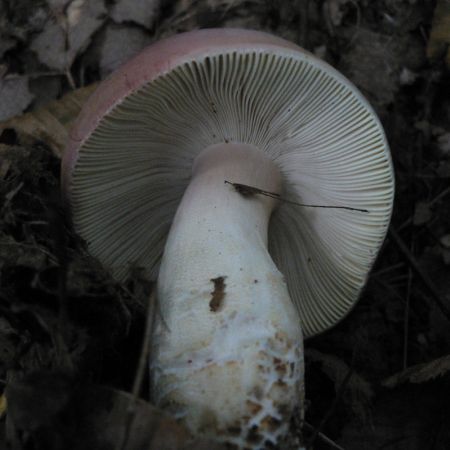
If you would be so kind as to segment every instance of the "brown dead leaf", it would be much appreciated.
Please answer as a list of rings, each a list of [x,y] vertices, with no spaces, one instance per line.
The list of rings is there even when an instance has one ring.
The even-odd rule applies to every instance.
[[[429,40],[428,39],[427,54],[428,58],[432,59],[436,57],[445,50],[446,45],[447,46],[446,53],[446,58],[447,66],[450,67],[450,2],[447,0],[437,0],[433,18],[432,27]]]
[[[0,419],[2,419],[5,417],[7,408],[7,403],[6,398],[3,394],[1,395],[0,396]]]
[[[136,450],[140,449],[151,450],[193,450],[197,449],[220,450],[226,447],[206,439],[193,437],[190,432],[167,414],[141,399],[134,404],[134,412],[128,440],[127,450]],[[97,401],[93,411],[91,401],[84,402],[89,406],[86,412],[86,425],[93,426],[96,431],[95,435],[103,440],[105,444],[115,445],[122,440],[128,418],[127,414],[133,401],[131,394],[120,391],[101,387],[92,388],[89,396]]]
[[[9,120],[0,124],[0,135],[4,130],[12,128],[18,133],[29,137],[34,140],[40,140],[45,142],[57,156],[61,157],[63,151],[67,141],[67,135],[82,106],[90,94],[91,94],[97,85],[94,84],[87,87],[79,89],[68,94],[61,99],[49,103],[47,106],[37,110]]]
[[[130,394],[120,391],[99,386],[86,386],[82,388],[71,382],[70,376],[54,372],[38,371],[10,382],[5,392],[8,401],[7,434],[13,449],[19,449],[23,435],[27,436],[27,440],[33,442],[37,448],[74,450],[97,449],[121,449],[125,441],[127,450],[224,450],[224,446],[202,438],[195,438],[189,431],[168,415],[142,399],[135,402]],[[129,414],[132,405],[134,414]],[[127,429],[128,437],[124,438]]]

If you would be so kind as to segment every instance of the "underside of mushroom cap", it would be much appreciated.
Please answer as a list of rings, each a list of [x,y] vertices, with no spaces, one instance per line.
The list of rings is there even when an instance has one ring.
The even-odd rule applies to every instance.
[[[274,261],[286,278],[291,296],[299,311],[305,336],[311,336],[332,326],[348,313],[358,297],[386,233],[392,208],[394,185],[390,154],[382,128],[371,107],[354,86],[333,68],[292,44],[264,33],[245,30],[201,30],[173,37],[151,46],[105,81],[83,109],[63,160],[63,184],[71,209],[75,228],[88,243],[89,249],[120,279],[124,279],[132,266],[144,267],[150,277],[155,278],[167,235],[177,207],[190,178],[193,160],[204,149],[220,142],[239,142],[253,145],[268,155],[278,165],[283,177],[283,197],[291,202],[349,207],[369,210],[365,212],[325,208],[309,208],[282,201],[272,217],[269,233],[269,249]],[[231,180],[244,184],[247,180]]]

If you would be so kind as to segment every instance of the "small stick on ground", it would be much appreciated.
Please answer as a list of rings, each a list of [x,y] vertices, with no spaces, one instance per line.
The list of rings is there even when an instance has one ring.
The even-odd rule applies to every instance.
[[[321,432],[317,432],[317,439],[319,439],[326,443],[330,446],[338,450],[346,450],[340,446]],[[314,427],[310,424],[306,422],[304,422],[303,427],[309,431],[311,431],[311,432],[315,431]]]
[[[132,396],[127,411],[124,435],[122,441],[117,445],[117,450],[126,450],[132,427],[136,411],[136,404],[139,398],[139,395],[141,391],[144,376],[150,355],[150,339],[153,326],[155,311],[155,292],[154,289],[149,298],[145,329],[138,366],[135,376],[132,391]]]

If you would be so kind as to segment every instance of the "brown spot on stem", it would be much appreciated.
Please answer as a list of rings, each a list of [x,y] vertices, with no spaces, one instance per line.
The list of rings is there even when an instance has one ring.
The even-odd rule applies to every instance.
[[[226,288],[225,280],[226,276],[219,276],[219,277],[209,280],[214,283],[214,289],[211,293],[211,299],[209,304],[211,312],[216,312],[223,308],[223,302],[225,295],[225,286]]]
[[[283,388],[287,387],[286,381],[285,383],[282,379],[278,379],[275,383],[275,385],[281,388]]]
[[[278,358],[274,358],[273,361],[275,366],[275,370],[280,374],[283,375],[287,373],[287,365],[284,363]]]
[[[282,422],[278,419],[274,417],[267,415],[262,419],[261,424],[262,428],[268,430],[272,432],[276,431],[281,425]]]
[[[263,407],[259,404],[255,402],[248,400],[246,402],[248,408],[252,415],[256,415],[262,408]]]

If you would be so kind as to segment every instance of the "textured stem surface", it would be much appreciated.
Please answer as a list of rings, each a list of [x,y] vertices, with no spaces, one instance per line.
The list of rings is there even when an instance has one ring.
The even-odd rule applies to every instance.
[[[174,219],[165,248],[158,280],[158,298],[159,312],[154,334],[151,366],[152,382],[151,388],[154,401],[180,418],[195,432],[204,433],[234,444],[241,448],[260,448],[267,442],[275,443],[286,431],[293,411],[302,401],[303,367],[302,337],[299,318],[289,296],[285,280],[274,264],[267,250],[268,223],[277,200],[262,196],[243,196],[224,180],[243,183],[273,192],[281,192],[281,176],[275,165],[260,151],[252,146],[239,144],[219,144],[204,150],[195,160],[192,178]]]

